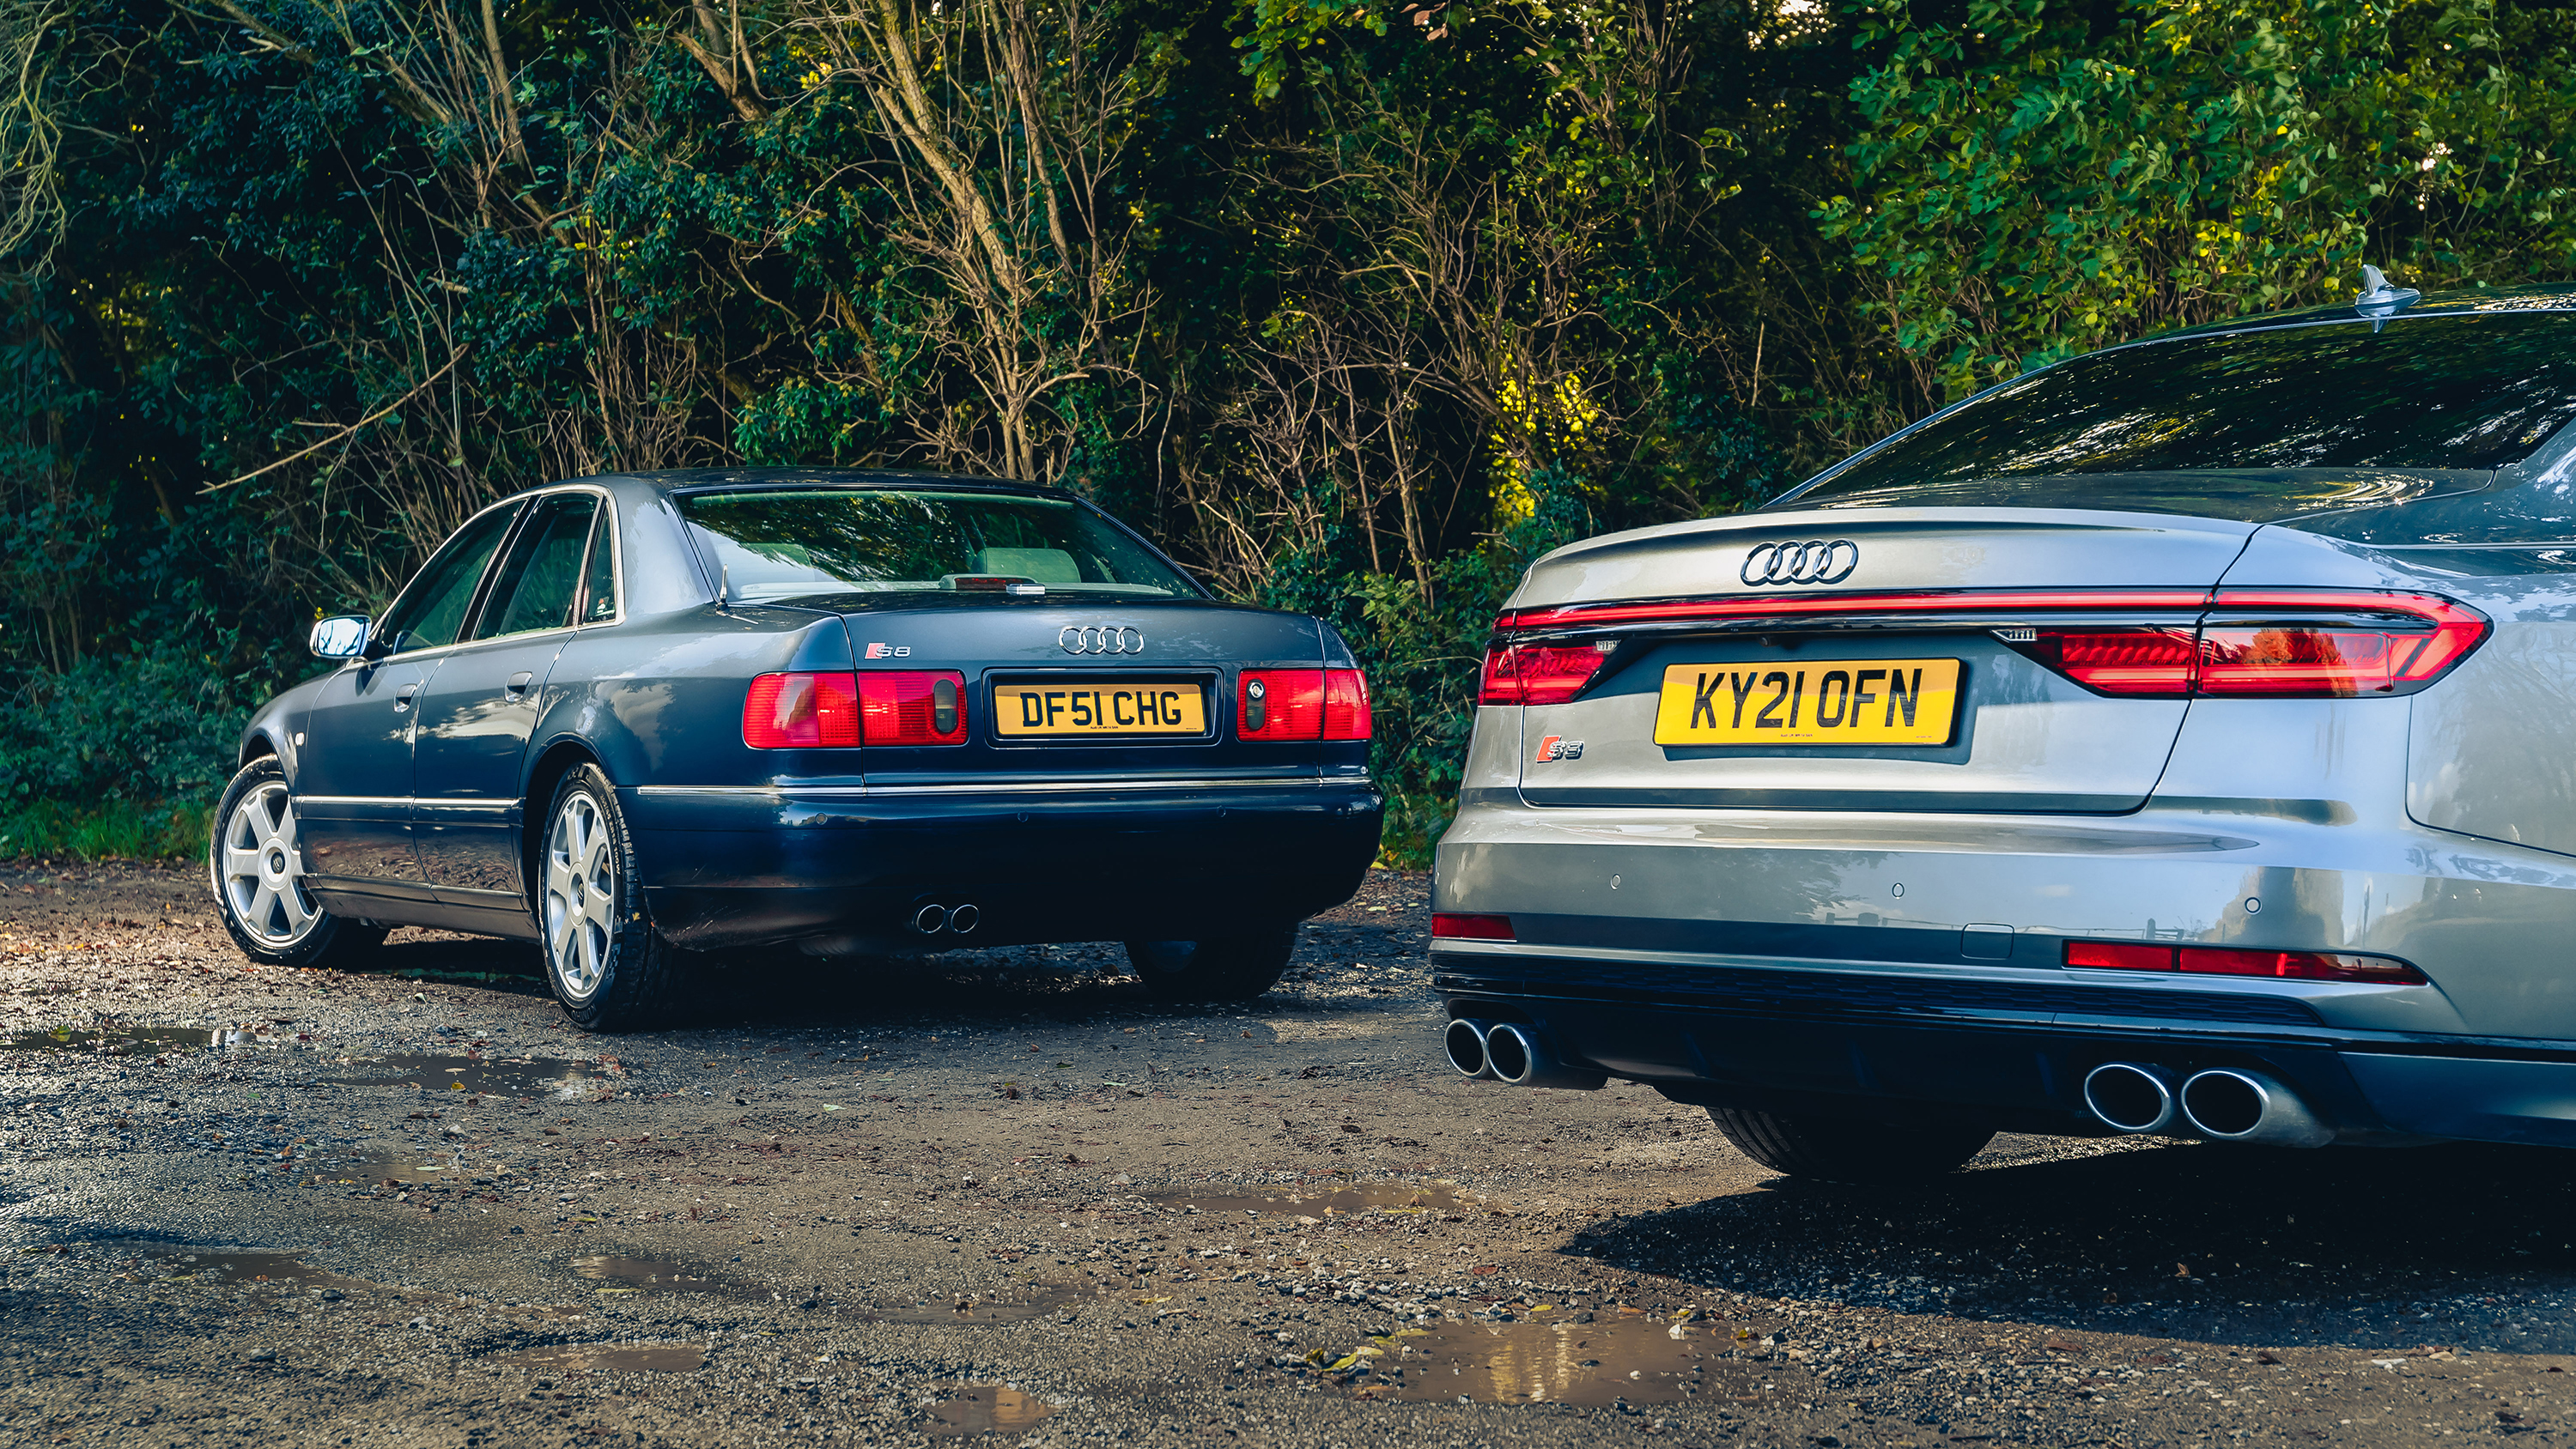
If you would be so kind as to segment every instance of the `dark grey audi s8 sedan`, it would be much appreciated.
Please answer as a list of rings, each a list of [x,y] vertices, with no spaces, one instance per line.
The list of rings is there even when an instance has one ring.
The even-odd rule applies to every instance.
[[[2376,284],[2356,302],[2196,329],[2031,371],[1883,440],[1751,514],[1594,538],[1539,560],[1495,623],[1459,816],[1438,848],[1433,960],[1455,1066],[1502,1082],[1583,1087],[1619,1076],[1705,1107],[1744,1152],[1781,1170],[1847,1180],[1949,1170],[1997,1132],[2170,1134],[2285,1147],[2461,1139],[2576,1146],[2576,427],[2576,290],[2420,297]]]
[[[1382,802],[1369,774],[1367,685],[1342,639],[1316,619],[1218,602],[1143,538],[1069,493],[986,478],[744,469],[587,478],[506,497],[463,524],[379,617],[321,620],[311,647],[337,667],[276,697],[246,727],[238,772],[219,803],[209,868],[224,919],[242,950],[263,961],[312,964],[368,949],[401,924],[541,942],[553,991],[577,1022],[610,1030],[668,1014],[684,976],[730,950],[770,946],[882,970],[887,958],[973,945],[1116,939],[1157,993],[1185,1000],[1258,996],[1285,968],[1300,920],[1350,896],[1377,849]]]

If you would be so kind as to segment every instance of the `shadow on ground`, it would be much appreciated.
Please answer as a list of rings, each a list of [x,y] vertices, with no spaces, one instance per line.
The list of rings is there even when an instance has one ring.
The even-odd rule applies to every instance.
[[[1614,1265],[1754,1293],[2104,1329],[2279,1342],[2468,1343],[2510,1350],[2576,1352],[2576,1333],[2562,1312],[2526,1313],[2515,1302],[2576,1292],[2576,1153],[2488,1146],[2300,1151],[2161,1141],[2108,1144],[2098,1154],[2011,1162],[2014,1139],[2001,1140],[1977,1168],[1906,1188],[1828,1186],[1774,1177],[1753,1191],[1608,1222],[1576,1237],[1566,1251]]]

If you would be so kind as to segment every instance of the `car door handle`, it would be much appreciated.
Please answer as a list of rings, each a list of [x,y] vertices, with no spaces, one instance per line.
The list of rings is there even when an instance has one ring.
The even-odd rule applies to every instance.
[[[395,693],[394,707],[397,712],[406,712],[410,707],[411,702],[420,687],[418,683],[411,683],[400,686]]]
[[[533,679],[532,672],[522,671],[511,676],[505,684],[504,695],[506,700],[516,701],[523,697]]]

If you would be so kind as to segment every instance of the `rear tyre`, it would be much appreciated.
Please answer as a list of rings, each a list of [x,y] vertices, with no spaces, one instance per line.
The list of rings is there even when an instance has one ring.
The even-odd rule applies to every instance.
[[[1189,1002],[1249,1000],[1261,996],[1279,980],[1293,956],[1299,927],[1292,924],[1231,936],[1190,941],[1129,941],[1124,944],[1132,965],[1153,994],[1163,1000]]]
[[[1939,1176],[1965,1164],[1993,1138],[1993,1129],[1949,1124],[1890,1123],[1712,1107],[1708,1110],[1716,1126],[1741,1153],[1757,1162],[1789,1175],[1846,1183],[1893,1183]]]
[[[548,983],[567,1016],[586,1031],[621,1032],[658,1025],[676,1015],[683,1002],[691,957],[660,938],[647,916],[631,842],[611,783],[595,765],[583,764],[564,776],[547,811],[537,904]]]
[[[292,790],[276,757],[263,756],[243,766],[228,784],[217,805],[209,850],[210,880],[224,924],[241,951],[252,960],[271,965],[337,969],[351,969],[380,946],[387,928],[324,911],[308,890]]]

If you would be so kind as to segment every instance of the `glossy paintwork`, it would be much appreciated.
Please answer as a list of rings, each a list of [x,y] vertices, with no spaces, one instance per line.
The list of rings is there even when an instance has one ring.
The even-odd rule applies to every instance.
[[[2118,814],[1998,813],[1991,798],[1962,808],[1869,809],[1886,765],[1781,751],[1762,762],[1657,760],[1634,690],[1596,709],[1480,709],[1460,816],[1439,846],[1435,909],[1512,915],[1518,944],[1440,943],[1433,960],[1456,1010],[1538,1021],[1567,1053],[1697,1100],[1860,1112],[1943,1103],[2039,1130],[2085,1130],[2074,1080],[2105,1059],[2269,1067],[2354,1139],[2422,1134],[2576,1144],[2576,830],[2576,438],[2562,436],[2497,474],[2218,479],[2206,520],[2134,512],[2182,504],[2188,480],[2161,475],[2027,481],[1944,491],[2062,508],[1853,508],[1765,513],[1592,540],[1541,561],[1514,604],[1739,594],[1735,569],[1756,538],[1854,538],[1860,569],[1833,589],[2185,584],[2425,591],[2466,603],[2493,620],[2494,635],[2453,673],[2411,698],[2098,702],[2140,719],[2118,733],[2135,757],[2094,760],[2089,777],[2138,797]],[[2433,983],[2421,988],[2065,969],[2068,937],[2385,954],[2414,963]],[[1800,781],[1813,802],[1653,794],[1728,770]],[[1852,993],[1885,982],[1885,1003],[1832,1016],[1789,1005],[1782,975]],[[1768,1006],[1696,1007],[1681,987],[1614,988],[1629,979],[1744,986]],[[1799,656],[1920,653],[1911,635],[1800,642]],[[1579,771],[1532,762],[1531,740],[1555,732],[1586,738]],[[2046,764],[2074,742],[2045,728],[2011,751],[2012,768]],[[1928,750],[1913,756],[1923,777],[1961,776],[1971,767]],[[2032,992],[2080,987],[2109,993],[2089,1012]],[[1901,1005],[1922,989],[1989,1004]],[[1745,641],[1701,638],[1661,650],[1742,650]],[[1631,795],[1583,798],[1576,783],[1617,783]],[[1929,527],[1924,545],[1880,549]]]
[[[365,797],[323,807],[334,877],[316,883],[330,909],[367,919],[532,936],[528,885],[552,784],[574,760],[596,760],[621,790],[656,923],[687,945],[794,943],[821,954],[1234,929],[1299,918],[1347,897],[1375,852],[1381,801],[1366,772],[1366,743],[1245,744],[1232,736],[1235,674],[1244,667],[1350,665],[1348,647],[1315,620],[1199,599],[833,595],[725,607],[698,564],[667,491],[713,484],[917,483],[912,477],[780,471],[583,480],[615,501],[623,614],[615,621],[349,664],[280,696],[253,717],[243,750],[278,755],[300,795]],[[750,677],[767,672],[893,667],[964,672],[972,740],[957,748],[756,750],[743,743],[740,712]],[[985,720],[992,680],[1145,675],[1202,680],[1213,694],[1215,737],[1174,743],[1034,744],[993,740]],[[988,903],[975,942],[922,939],[904,924],[924,889]],[[1102,660],[1067,654],[1060,630],[1106,623],[1143,630],[1143,653]],[[419,684],[417,704],[396,712],[388,690]],[[296,742],[324,718],[334,748]],[[1019,488],[986,480],[941,480],[941,487]]]

